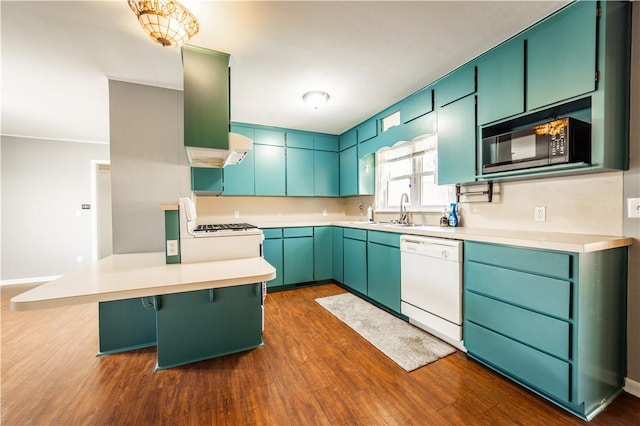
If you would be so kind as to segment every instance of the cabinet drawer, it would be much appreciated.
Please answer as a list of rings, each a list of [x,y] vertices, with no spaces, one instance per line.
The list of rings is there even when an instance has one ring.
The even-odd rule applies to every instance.
[[[399,248],[400,244],[400,234],[392,233],[388,232],[372,231],[368,231],[368,241],[373,243],[377,243],[393,247]]]
[[[469,292],[464,293],[465,319],[481,325],[487,328],[559,357],[569,359],[569,349],[570,338],[569,323],[505,303]]]
[[[262,229],[265,239],[273,239],[282,238],[282,228],[265,228],[267,229]]]
[[[465,289],[544,313],[568,320],[571,314],[570,282],[492,266],[467,261],[464,270],[465,277],[464,281]]]
[[[284,228],[283,233],[284,231],[284,236],[285,238],[296,237],[312,237],[313,235],[313,228],[311,227],[296,227],[294,228]]]
[[[543,353],[467,321],[464,322],[464,343],[470,354],[478,357],[508,374],[541,390],[565,402],[569,402],[570,365],[566,362]]]
[[[348,238],[358,240],[366,241],[367,237],[367,231],[365,230],[350,228],[344,228],[344,238]]]
[[[571,278],[571,255],[567,253],[560,253],[498,245],[470,242],[465,242],[465,258],[469,261],[474,261],[519,270],[562,278]]]

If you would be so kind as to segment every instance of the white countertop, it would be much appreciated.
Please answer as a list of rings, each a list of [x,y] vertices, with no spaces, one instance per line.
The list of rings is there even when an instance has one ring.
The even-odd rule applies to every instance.
[[[110,301],[149,296],[168,294],[213,288],[218,288],[267,281],[275,277],[275,268],[261,257],[231,260],[180,264],[165,264],[165,252],[151,253],[119,254],[110,256],[84,268],[55,280],[43,284],[11,299],[12,310],[21,311],[39,309],[86,303]]]
[[[379,231],[463,240],[494,243],[534,248],[563,251],[578,253],[586,253],[633,245],[633,238],[629,237],[583,234],[489,229],[461,227],[445,227],[421,225],[410,226],[354,221],[324,221],[310,221],[306,222],[281,222],[255,223],[259,228],[318,226],[337,226]]]

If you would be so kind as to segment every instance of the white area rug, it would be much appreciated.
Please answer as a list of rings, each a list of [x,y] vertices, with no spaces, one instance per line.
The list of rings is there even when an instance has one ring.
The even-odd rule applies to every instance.
[[[455,352],[454,348],[416,327],[396,317],[350,293],[345,293],[338,295],[315,299],[317,302],[371,343],[400,366],[407,371],[411,371],[451,354]]]

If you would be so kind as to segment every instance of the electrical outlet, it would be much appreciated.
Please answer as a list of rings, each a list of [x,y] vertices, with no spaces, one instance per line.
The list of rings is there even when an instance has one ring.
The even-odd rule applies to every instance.
[[[233,217],[235,218],[239,218],[240,216],[240,212],[238,210],[234,210],[233,213]]]
[[[167,240],[166,243],[167,247],[166,248],[167,256],[175,256],[179,254],[178,251],[178,241],[176,240]]]
[[[628,198],[627,201],[627,211],[628,209],[627,216],[629,218],[640,218],[640,198]]]
[[[539,222],[545,222],[546,220],[546,208],[544,207],[535,207],[534,212],[534,221]]]

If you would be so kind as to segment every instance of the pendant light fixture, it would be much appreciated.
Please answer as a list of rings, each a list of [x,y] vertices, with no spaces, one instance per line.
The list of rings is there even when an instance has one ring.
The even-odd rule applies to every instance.
[[[179,47],[184,45],[188,40],[198,33],[199,29],[199,25],[194,15],[185,7],[179,2],[172,0],[144,0],[140,1],[128,0],[128,3],[131,9],[136,15],[140,24],[145,32],[155,41],[163,46]]]

